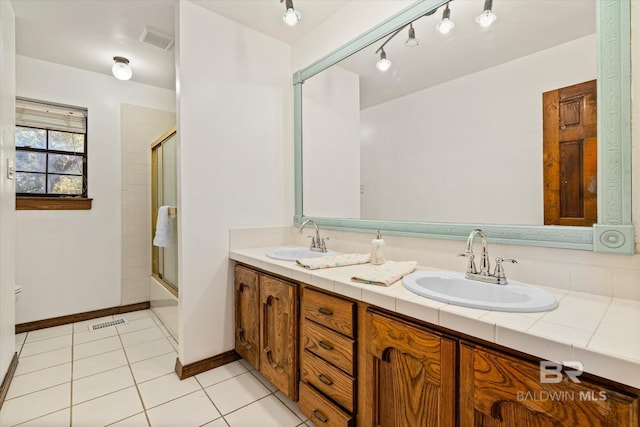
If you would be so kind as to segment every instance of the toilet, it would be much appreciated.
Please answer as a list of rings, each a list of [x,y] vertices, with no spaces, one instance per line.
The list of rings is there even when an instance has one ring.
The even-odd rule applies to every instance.
[[[18,285],[15,285],[14,292],[15,290],[15,301],[17,302],[18,299],[20,294],[22,291],[22,286]]]

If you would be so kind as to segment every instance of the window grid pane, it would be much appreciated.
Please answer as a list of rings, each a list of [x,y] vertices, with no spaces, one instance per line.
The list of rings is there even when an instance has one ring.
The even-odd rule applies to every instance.
[[[21,126],[16,128],[16,194],[66,196],[64,195],[81,196],[87,197],[86,176],[86,143],[85,134],[79,134]],[[69,154],[60,154],[68,151]]]

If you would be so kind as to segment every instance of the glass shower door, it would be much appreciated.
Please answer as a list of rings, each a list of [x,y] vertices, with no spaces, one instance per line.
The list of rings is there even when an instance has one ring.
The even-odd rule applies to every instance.
[[[169,223],[171,230],[171,240],[169,247],[161,247],[153,246],[152,273],[170,286],[169,290],[173,290],[177,295],[178,282],[177,222],[177,183],[176,136],[175,131],[152,147],[152,217],[153,235],[155,235],[158,211],[161,206],[169,206]]]

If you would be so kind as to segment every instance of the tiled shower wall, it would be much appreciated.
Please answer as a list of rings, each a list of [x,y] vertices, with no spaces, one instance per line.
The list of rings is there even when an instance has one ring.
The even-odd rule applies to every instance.
[[[151,271],[151,144],[175,125],[175,113],[122,103],[121,110],[122,150],[122,210],[121,215],[122,223],[122,255],[121,259],[122,305],[149,301],[149,278]]]

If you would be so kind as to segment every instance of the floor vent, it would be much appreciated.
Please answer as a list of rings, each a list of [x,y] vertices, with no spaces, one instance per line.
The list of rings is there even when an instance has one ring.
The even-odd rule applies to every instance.
[[[89,326],[89,331],[92,331],[90,332],[101,330],[105,328],[126,324],[128,323],[126,319],[122,318],[118,318],[120,319],[116,319],[96,324],[93,324]]]

